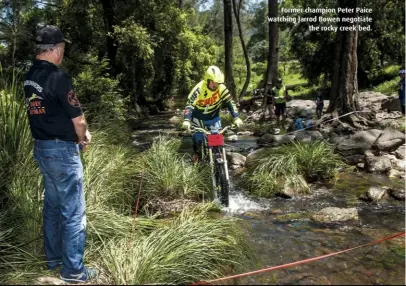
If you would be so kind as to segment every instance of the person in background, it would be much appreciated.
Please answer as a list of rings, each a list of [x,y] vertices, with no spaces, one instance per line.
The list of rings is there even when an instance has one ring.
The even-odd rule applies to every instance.
[[[321,118],[324,105],[323,101],[323,97],[321,93],[322,92],[319,92],[316,97],[316,114],[318,119],[320,119]]]
[[[405,75],[406,71],[405,69],[401,69],[399,73],[400,78],[399,87],[399,97],[401,108],[401,110],[404,117],[405,115]]]
[[[301,117],[300,116],[296,119],[295,124],[295,130],[300,130],[304,129],[303,122],[301,121],[303,121]]]
[[[286,102],[289,96],[285,86],[282,83],[282,79],[278,77],[277,81],[276,86],[272,88],[272,93],[274,101],[276,118],[277,120],[277,125],[280,126],[280,118],[282,115],[282,128],[285,128],[286,112]]]
[[[86,215],[85,198],[83,186],[83,168],[79,152],[85,152],[91,141],[91,136],[77,96],[73,88],[72,81],[68,74],[57,67],[61,64],[64,56],[65,44],[69,42],[58,28],[54,26],[46,26],[40,30],[36,39],[36,57],[31,68],[26,75],[24,83],[25,101],[31,132],[34,139],[34,157],[42,173],[45,190],[43,208],[43,224],[44,246],[48,269],[52,270],[62,266],[59,277],[66,282],[86,282],[97,277],[97,269],[84,267],[83,258],[85,250],[86,228]]]
[[[305,125],[306,129],[310,129],[312,126],[312,117],[309,115],[306,120]]]

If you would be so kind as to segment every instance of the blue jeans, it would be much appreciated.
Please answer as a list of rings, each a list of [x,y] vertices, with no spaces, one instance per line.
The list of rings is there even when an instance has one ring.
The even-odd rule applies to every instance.
[[[86,226],[85,199],[83,185],[83,168],[80,157],[79,148],[77,144],[73,142],[67,142],[56,139],[54,140],[35,140],[34,151],[34,157],[38,164],[44,179],[45,192],[43,208],[43,220],[44,246],[47,263],[49,269],[53,269],[62,263],[61,274],[78,274],[84,272],[85,268],[83,262],[83,257],[85,248]]]

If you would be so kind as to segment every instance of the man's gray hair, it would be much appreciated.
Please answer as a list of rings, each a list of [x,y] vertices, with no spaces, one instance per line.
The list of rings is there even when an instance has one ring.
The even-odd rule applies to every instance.
[[[56,43],[58,44],[37,44],[36,47],[36,54],[39,55],[45,53],[50,52],[56,49],[63,44],[59,43]]]

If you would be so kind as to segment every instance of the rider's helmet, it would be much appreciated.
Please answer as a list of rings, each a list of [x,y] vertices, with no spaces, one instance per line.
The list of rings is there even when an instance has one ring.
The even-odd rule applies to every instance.
[[[206,71],[204,80],[208,83],[208,80],[210,80],[216,83],[223,83],[224,81],[224,75],[221,71],[217,66],[210,66]]]

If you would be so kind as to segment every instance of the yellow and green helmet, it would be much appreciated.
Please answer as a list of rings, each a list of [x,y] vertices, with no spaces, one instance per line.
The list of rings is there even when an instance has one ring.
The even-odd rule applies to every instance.
[[[210,80],[216,83],[224,83],[224,75],[221,71],[217,66],[211,66],[207,69],[204,79],[207,83],[209,79]]]

